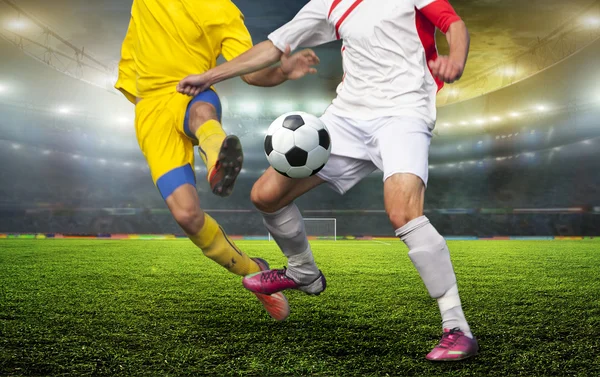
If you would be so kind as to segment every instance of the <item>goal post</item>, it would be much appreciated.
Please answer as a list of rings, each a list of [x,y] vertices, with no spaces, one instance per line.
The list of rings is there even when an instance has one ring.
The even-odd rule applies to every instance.
[[[305,228],[308,237],[317,237],[321,239],[337,240],[337,218],[304,218]],[[269,232],[268,237],[269,241],[273,240]]]

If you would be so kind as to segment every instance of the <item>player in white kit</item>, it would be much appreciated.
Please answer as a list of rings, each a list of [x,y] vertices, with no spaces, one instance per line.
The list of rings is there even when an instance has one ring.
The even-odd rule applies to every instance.
[[[423,214],[424,194],[428,178],[428,153],[436,116],[436,94],[444,84],[460,79],[468,56],[469,37],[466,27],[447,0],[311,0],[292,20],[271,34],[268,41],[260,43],[244,54],[203,74],[186,77],[177,87],[180,92],[192,95],[226,79],[256,71],[277,62],[283,54],[300,47],[312,47],[339,39],[343,40],[342,54],[344,77],[337,90],[337,96],[321,118],[330,132],[332,143],[331,157],[323,169],[315,176],[302,179],[290,179],[269,168],[253,187],[251,199],[263,215],[266,227],[289,260],[287,269],[266,271],[243,278],[245,287],[257,293],[269,294],[286,289],[297,289],[310,294],[319,294],[326,288],[325,278],[315,264],[300,212],[293,201],[304,193],[325,182],[342,195],[376,169],[383,171],[385,208],[397,236],[409,247],[409,256],[419,273],[430,295],[437,300],[442,317],[443,335],[438,345],[427,355],[427,359],[439,361],[460,360],[476,355],[478,347],[463,313],[455,275],[446,242]],[[435,41],[436,28],[446,34],[450,49],[449,56],[438,56]]]

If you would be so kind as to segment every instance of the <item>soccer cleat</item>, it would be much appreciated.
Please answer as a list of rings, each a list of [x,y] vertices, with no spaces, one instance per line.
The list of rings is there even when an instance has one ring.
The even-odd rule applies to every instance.
[[[274,319],[278,321],[282,321],[286,319],[290,314],[290,310],[288,302],[285,296],[281,292],[270,294],[271,295],[253,292],[259,300],[263,305],[268,314]],[[267,262],[260,258],[252,258],[252,260],[256,262],[261,270],[265,271],[269,271],[269,266]]]
[[[243,159],[243,153],[240,140],[234,135],[229,135],[224,140],[219,153],[217,162],[210,172],[209,181],[212,191],[216,196],[225,197],[231,195],[237,177],[242,169]]]
[[[479,349],[478,343],[475,338],[470,338],[463,333],[458,327],[453,329],[445,329],[441,340],[426,357],[427,360],[434,361],[456,361],[465,359],[476,355]]]
[[[275,269],[267,271],[264,271],[249,275],[243,278],[242,282],[245,288],[255,293],[272,294],[288,289],[296,289],[312,295],[318,295],[326,289],[326,280],[321,271],[320,274],[314,281],[306,285],[302,285],[286,275],[287,268],[282,269]]]

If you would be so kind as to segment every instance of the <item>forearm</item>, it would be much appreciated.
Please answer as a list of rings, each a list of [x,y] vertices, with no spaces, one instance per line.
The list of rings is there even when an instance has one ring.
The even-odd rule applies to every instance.
[[[244,81],[250,85],[261,87],[272,87],[277,86],[288,80],[286,76],[281,69],[282,68],[278,65],[274,66],[268,67],[259,71],[244,75],[242,78]]]
[[[257,76],[258,79],[266,79],[263,77],[270,73],[276,76],[268,80],[274,80],[278,79],[278,75],[274,72],[276,67],[270,67],[281,59],[282,52],[273,45],[271,41],[265,41],[260,43],[231,61],[222,64],[207,72],[210,76],[210,80],[211,84],[215,84],[233,77],[246,75],[261,71]],[[271,86],[269,85],[259,85],[262,86]]]
[[[451,24],[447,31],[446,36],[449,46],[449,59],[450,59],[460,64],[464,67],[466,63],[469,51],[470,39],[468,31],[464,22],[462,21],[458,21]]]

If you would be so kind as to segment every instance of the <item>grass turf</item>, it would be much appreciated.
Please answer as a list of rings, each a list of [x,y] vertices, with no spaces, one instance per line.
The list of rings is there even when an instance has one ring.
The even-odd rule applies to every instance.
[[[399,241],[391,244],[364,241],[314,242],[315,258],[328,278],[328,291],[316,298],[296,292],[287,293],[293,313],[283,324],[272,321],[251,294],[242,289],[240,280],[205,258],[188,241],[122,241],[0,240],[0,375],[80,376],[97,375],[149,376],[230,375],[282,376],[289,375],[341,376],[430,375],[466,376],[547,375],[600,376],[600,243],[593,241],[476,241],[450,242],[466,315],[481,345],[481,355],[462,363],[432,364],[423,358],[441,335],[437,305],[428,295]],[[286,263],[273,242],[238,242],[249,254],[263,256],[276,267]]]

